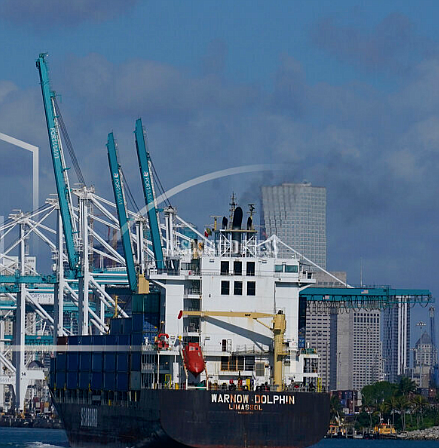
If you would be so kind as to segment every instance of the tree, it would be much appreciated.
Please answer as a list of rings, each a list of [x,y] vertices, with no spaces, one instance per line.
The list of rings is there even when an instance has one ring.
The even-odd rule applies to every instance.
[[[400,379],[398,386],[398,394],[400,395],[407,396],[416,391],[417,387],[415,382],[408,377],[404,376],[403,375]]]
[[[421,395],[416,395],[412,397],[411,402],[413,406],[413,408],[416,414],[417,422],[417,427],[419,430],[420,423],[424,422],[423,421],[423,413],[424,409],[428,403],[427,399]]]
[[[397,409],[400,411],[402,424],[402,430],[405,431],[406,429],[406,423],[405,419],[406,415],[406,411],[410,408],[410,403],[408,399],[403,395],[401,395],[397,397],[396,406],[397,404]]]
[[[337,420],[338,418],[338,424],[340,421],[340,416],[343,414],[342,407],[339,397],[335,394],[333,394],[330,399],[330,417],[331,421]]]

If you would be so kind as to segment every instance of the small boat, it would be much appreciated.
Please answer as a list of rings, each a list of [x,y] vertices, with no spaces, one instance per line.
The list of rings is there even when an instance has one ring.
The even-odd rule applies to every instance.
[[[193,343],[189,342],[183,349],[183,356],[186,367],[186,369],[190,372],[195,376],[197,376],[205,370],[205,364],[201,349],[199,343]]]

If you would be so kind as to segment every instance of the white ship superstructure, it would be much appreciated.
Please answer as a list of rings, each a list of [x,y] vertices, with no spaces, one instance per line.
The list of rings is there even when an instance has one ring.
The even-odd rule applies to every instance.
[[[223,220],[223,229],[214,229],[208,241],[193,240],[190,250],[180,251],[174,246],[172,263],[162,272],[150,271],[150,281],[161,289],[161,331],[169,336],[169,349],[160,352],[160,371],[162,375],[168,373],[173,382],[180,382],[183,376],[192,384],[230,385],[241,381],[252,388],[273,386],[274,344],[273,317],[279,313],[285,316],[285,326],[280,357],[282,361],[282,388],[294,384],[313,388],[318,386],[317,355],[314,350],[306,349],[299,342],[299,292],[315,282],[310,273],[297,257],[279,258],[275,239],[259,242],[250,218],[246,229],[242,230],[241,225],[232,215],[230,224]],[[183,346],[189,342],[198,343],[201,348],[207,368],[197,377],[182,371],[182,358],[179,352]],[[172,235],[174,229],[168,228],[166,245],[177,243],[178,238]],[[242,210],[238,207],[233,214],[242,216]],[[162,356],[167,356],[170,360],[166,363]],[[182,311],[183,319],[176,319]]]

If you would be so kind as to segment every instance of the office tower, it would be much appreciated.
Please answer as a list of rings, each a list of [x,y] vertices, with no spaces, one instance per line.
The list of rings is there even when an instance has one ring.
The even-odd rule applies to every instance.
[[[262,228],[267,236],[276,235],[285,243],[321,267],[326,269],[326,189],[322,187],[315,187],[308,183],[297,184],[285,183],[279,186],[262,186],[262,217],[261,222]],[[289,252],[279,246],[282,256]]]
[[[319,371],[321,379],[321,383],[325,390],[336,390],[336,362],[335,364],[337,342],[336,338],[337,332],[337,316],[338,312],[337,308],[331,307],[327,307],[325,303],[312,302],[308,304],[306,315],[306,342],[309,347],[315,348],[319,357]],[[316,287],[344,287],[343,283],[337,281],[329,275],[323,272],[316,272],[314,275],[316,279]],[[343,282],[346,283],[346,272],[332,272],[332,274]]]
[[[406,375],[409,369],[410,337],[410,305],[401,301],[393,307],[385,309],[382,313],[383,329],[383,353],[384,375],[384,380],[394,383],[398,382],[401,375]]]
[[[428,388],[430,385],[432,375],[434,371],[434,367],[437,362],[437,353],[431,338],[427,332],[424,332],[415,344],[414,353],[414,361],[413,378],[417,385],[422,388]]]

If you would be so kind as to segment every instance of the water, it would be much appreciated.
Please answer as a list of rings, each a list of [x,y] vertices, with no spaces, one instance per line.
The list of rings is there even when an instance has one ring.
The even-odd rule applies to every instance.
[[[65,448],[69,446],[64,430],[53,430],[25,428],[6,428],[0,427],[0,448]],[[389,440],[334,439],[324,439],[313,447],[315,448],[431,448],[439,446],[437,441],[423,441]]]
[[[20,428],[0,427],[0,448],[64,448],[69,446],[64,430],[48,429]]]

